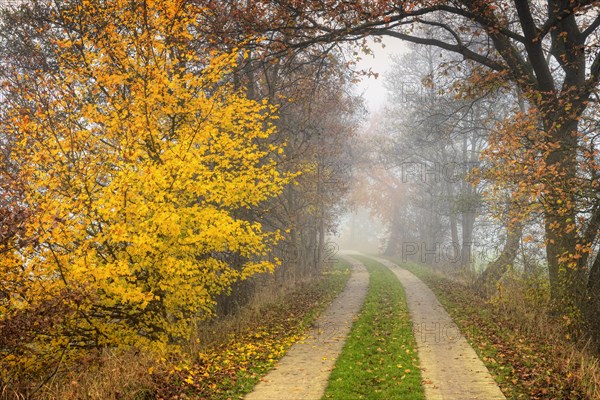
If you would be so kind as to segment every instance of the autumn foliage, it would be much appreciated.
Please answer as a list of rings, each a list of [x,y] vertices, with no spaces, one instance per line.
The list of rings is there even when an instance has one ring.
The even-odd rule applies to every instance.
[[[2,131],[13,140],[10,157],[18,161],[22,184],[21,206],[30,211],[20,233],[11,236],[0,260],[0,338],[0,381],[8,379],[7,374],[44,367],[44,362],[68,356],[73,349],[107,346],[130,346],[159,352],[188,338],[195,320],[211,315],[216,295],[228,290],[231,284],[259,272],[272,270],[278,261],[269,256],[271,246],[281,236],[244,217],[243,211],[279,194],[292,175],[279,172],[272,156],[283,149],[266,141],[273,132],[273,110],[267,103],[250,100],[227,81],[243,51],[202,53],[191,44],[197,28],[202,23],[200,10],[187,1],[99,1],[91,0],[51,8],[44,21],[33,27],[43,38],[43,45],[53,56],[35,69],[24,70],[19,64],[10,65],[4,73]],[[24,316],[38,316],[24,323]]]

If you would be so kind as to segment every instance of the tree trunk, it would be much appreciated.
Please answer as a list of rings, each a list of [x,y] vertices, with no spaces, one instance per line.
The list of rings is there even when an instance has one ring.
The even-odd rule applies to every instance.
[[[559,129],[553,126],[558,124],[553,117],[544,121],[545,129],[553,134],[551,140],[555,143],[560,143],[560,147],[550,152],[545,160],[548,167],[554,169],[555,175],[551,184],[553,191],[547,198],[545,208],[546,255],[548,263],[551,297],[557,307],[566,310],[573,306],[579,308],[585,303],[585,266],[577,262],[569,263],[565,255],[576,255],[576,246],[579,241],[577,230],[573,228],[576,217],[576,207],[577,201],[573,183],[577,175],[577,138],[578,120],[562,121]]]
[[[522,224],[507,227],[507,238],[505,244],[501,253],[497,259],[490,263],[477,282],[477,288],[478,292],[486,297],[490,296],[494,293],[496,284],[508,270],[515,260],[519,248],[522,231]]]
[[[461,226],[462,230],[462,239],[461,248],[460,263],[462,268],[468,268],[470,265],[472,260],[473,232],[475,220],[475,214],[472,210],[468,210],[462,214],[462,222]]]
[[[600,293],[600,251],[596,256],[595,260],[591,267],[589,276],[588,281],[588,291],[590,294],[594,294],[599,297]]]
[[[588,279],[588,301],[584,309],[584,313],[588,327],[588,330],[591,334],[595,342],[597,348],[600,352],[600,253],[598,253],[592,265]]]
[[[400,214],[399,210],[394,210],[394,214],[391,226],[390,227],[390,232],[389,239],[387,243],[386,248],[383,255],[389,256],[393,256],[397,255],[398,245],[400,244],[401,236],[399,231],[401,226],[400,219]]]
[[[449,219],[451,235],[452,246],[453,256],[452,260],[455,268],[457,268],[459,264],[460,250],[459,252],[460,245],[458,233],[458,230],[456,214],[454,210],[451,209]]]
[[[318,265],[318,271],[321,271],[323,269],[325,260],[326,255],[324,254],[325,250],[325,240],[326,232],[324,214],[323,212],[319,220],[318,233],[318,255],[317,259]]]

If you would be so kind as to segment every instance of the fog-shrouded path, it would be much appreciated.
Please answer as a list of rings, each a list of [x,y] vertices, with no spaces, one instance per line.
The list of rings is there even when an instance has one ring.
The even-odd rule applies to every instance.
[[[391,269],[403,285],[415,335],[426,400],[505,400],[504,396],[484,365],[431,290],[413,274],[386,259],[370,257]],[[306,340],[296,343],[279,362],[276,368],[266,375],[245,400],[316,400],[323,396],[331,371],[341,351],[352,324],[362,305],[368,288],[369,276],[363,264],[351,257],[343,256],[351,263],[353,272],[345,289],[315,322],[315,328]]]
[[[415,335],[426,399],[431,400],[443,399],[448,400],[501,400],[505,397],[483,363],[458,329],[454,322],[437,299],[434,293],[418,278],[410,272],[387,260],[375,257],[371,257],[389,268],[393,271],[403,285]]]
[[[342,292],[318,318],[313,324],[313,328],[305,340],[295,343],[274,369],[265,376],[256,386],[253,392],[246,396],[245,400],[316,400],[322,397],[326,388],[329,376],[337,358],[341,351],[355,318],[360,310],[367,292],[369,281],[369,275],[362,263],[350,257],[343,257],[352,265],[352,273],[346,286]]]

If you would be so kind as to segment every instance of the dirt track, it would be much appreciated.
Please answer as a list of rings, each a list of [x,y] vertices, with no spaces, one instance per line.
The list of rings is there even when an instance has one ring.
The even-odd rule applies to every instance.
[[[410,272],[385,259],[371,257],[392,270],[403,285],[414,329],[426,398],[430,400],[505,400],[504,396],[484,365],[433,293],[423,282]],[[316,321],[306,340],[296,343],[280,361],[275,369],[266,375],[245,400],[292,400],[319,399],[323,396],[330,373],[341,350],[355,318],[359,312],[368,289],[369,277],[365,267],[358,261],[350,257],[344,257],[352,264],[353,272],[345,289]]]

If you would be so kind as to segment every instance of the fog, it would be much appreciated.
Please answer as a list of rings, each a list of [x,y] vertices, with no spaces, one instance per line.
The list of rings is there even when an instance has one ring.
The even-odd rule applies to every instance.
[[[412,47],[399,40],[385,37],[380,41],[368,41],[373,54],[362,55],[356,69],[371,72],[376,76],[363,77],[355,86],[355,93],[362,97],[368,113],[358,131],[357,143],[354,149],[354,179],[349,197],[349,209],[340,220],[337,237],[331,238],[342,249],[387,254],[444,267],[451,265],[467,265],[474,270],[481,270],[498,255],[503,233],[493,214],[487,213],[481,199],[484,188],[471,186],[469,174],[478,167],[481,153],[486,144],[486,130],[491,129],[490,111],[499,115],[506,112],[505,103],[495,98],[473,101],[457,101],[448,87],[450,82],[441,75],[429,89],[421,83],[428,77],[435,78],[444,62],[451,60],[448,55],[436,50]],[[541,255],[531,248],[531,260]]]

